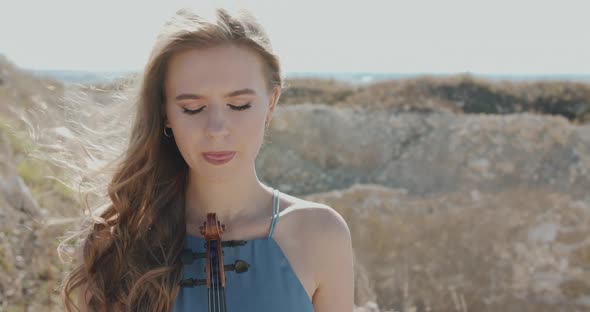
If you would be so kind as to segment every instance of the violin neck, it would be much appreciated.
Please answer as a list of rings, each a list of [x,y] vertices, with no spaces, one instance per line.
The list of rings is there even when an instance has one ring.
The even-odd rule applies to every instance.
[[[224,283],[221,282],[222,277],[222,273],[219,268],[221,260],[218,256],[221,252],[218,253],[218,241],[213,239],[210,243],[210,249],[211,255],[210,259],[211,271],[211,286],[208,290],[209,298],[209,312],[227,312],[226,303],[225,290]]]
[[[218,289],[210,288],[209,291],[209,312],[227,312],[226,302],[225,289],[225,288]]]

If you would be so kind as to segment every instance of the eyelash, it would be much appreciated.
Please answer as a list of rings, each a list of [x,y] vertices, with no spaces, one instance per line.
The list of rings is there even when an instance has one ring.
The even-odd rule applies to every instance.
[[[230,105],[230,107],[234,110],[238,111],[247,109],[251,107],[251,102],[248,103],[242,106],[234,106]],[[196,114],[200,112],[204,109],[204,106],[196,110],[191,110],[184,108],[183,107],[183,112],[187,114],[192,115]]]

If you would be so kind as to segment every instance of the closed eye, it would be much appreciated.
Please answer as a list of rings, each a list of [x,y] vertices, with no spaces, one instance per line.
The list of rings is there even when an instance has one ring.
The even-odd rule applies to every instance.
[[[240,106],[236,106],[229,104],[228,105],[234,110],[238,111],[247,109],[251,107],[251,103],[247,103],[247,104]],[[202,107],[196,110],[191,110],[184,108],[183,107],[183,112],[190,115],[196,114],[202,111],[205,107],[205,106]]]

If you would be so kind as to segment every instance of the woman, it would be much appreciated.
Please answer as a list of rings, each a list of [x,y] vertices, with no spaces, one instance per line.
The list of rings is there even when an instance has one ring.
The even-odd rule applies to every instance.
[[[226,227],[222,240],[247,240],[244,246],[224,249],[224,262],[229,263],[240,258],[250,264],[249,270],[242,273],[226,272],[226,291],[227,311],[297,311],[340,312],[353,310],[353,265],[350,232],[344,219],[329,206],[296,198],[260,182],[256,174],[255,161],[280,96],[283,85],[278,57],[272,51],[268,37],[255,18],[244,10],[234,15],[224,9],[217,9],[213,19],[208,20],[183,8],[166,24],[153,49],[143,73],[129,145],[109,184],[108,194],[112,202],[100,216],[103,222],[93,222],[81,252],[83,263],[65,279],[64,298],[67,311],[73,311],[71,295],[75,290],[78,295],[76,302],[83,310],[116,311],[210,311],[206,286],[180,287],[181,281],[188,278],[204,278],[198,261],[190,265],[183,265],[180,255],[185,247],[197,252],[202,250],[204,239],[199,228],[205,222],[207,214],[213,212]]]

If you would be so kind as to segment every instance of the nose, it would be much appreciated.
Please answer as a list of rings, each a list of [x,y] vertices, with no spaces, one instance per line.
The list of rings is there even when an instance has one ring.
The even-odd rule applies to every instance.
[[[220,105],[210,105],[211,108],[205,131],[208,137],[224,137],[228,135],[229,131],[227,127],[225,115],[224,117],[223,113],[221,108],[220,110]]]

